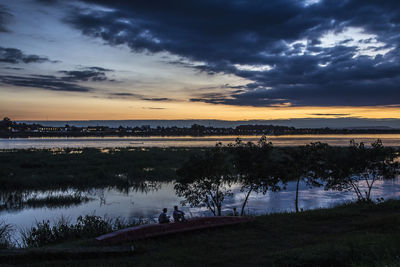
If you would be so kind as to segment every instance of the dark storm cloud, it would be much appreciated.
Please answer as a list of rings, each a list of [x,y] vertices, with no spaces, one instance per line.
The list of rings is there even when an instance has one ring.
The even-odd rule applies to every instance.
[[[115,80],[111,80],[106,76],[106,72],[111,72],[114,70],[98,67],[89,67],[82,70],[65,71],[65,70],[60,71],[58,72],[64,74],[63,80],[67,81],[113,81]]]
[[[61,70],[56,73],[63,74],[61,75],[13,75],[0,75],[0,84],[3,84],[16,86],[29,87],[42,89],[56,91],[85,92],[93,91],[93,88],[77,84],[80,82],[92,82],[115,81],[114,79],[109,79],[106,75],[107,72],[113,72],[113,70],[94,66],[91,67],[83,67],[78,70]],[[20,68],[13,68],[7,67],[5,69],[20,70]]]
[[[92,90],[91,88],[72,83],[66,82],[59,78],[54,76],[48,75],[41,75],[29,76],[25,77],[8,75],[0,76],[0,84],[11,85],[21,87],[28,87],[37,88],[54,91],[80,92],[88,92]]]
[[[289,105],[296,106],[336,106],[395,105],[400,103],[400,91],[398,85],[400,81],[400,0],[322,0],[316,4],[306,6],[303,1],[297,0],[244,1],[240,0],[166,1],[159,0],[139,1],[125,1],[87,0],[83,2],[109,7],[106,9],[82,10],[78,8],[65,20],[87,35],[100,38],[112,45],[127,44],[133,51],[153,53],[165,51],[191,61],[205,62],[202,66],[182,62],[182,66],[198,69],[209,74],[220,73],[233,74],[253,81],[238,92],[234,92],[229,95],[218,94],[214,95],[195,96],[190,100],[219,104],[261,106]],[[358,41],[370,46],[370,50],[380,51],[384,48],[393,50],[385,55],[370,56],[360,55],[360,48],[353,44],[354,38],[343,40],[333,47],[321,46],[321,37],[329,31],[339,33],[349,27],[357,27],[377,37]],[[235,64],[253,66],[270,66],[269,70],[241,68]],[[377,42],[383,43],[385,47],[378,47]]]
[[[133,93],[113,93],[109,94],[111,98],[133,99],[158,102],[163,102],[174,101],[173,99],[169,98],[161,97],[163,98],[145,96],[145,95]]]
[[[8,12],[6,8],[2,5],[0,5],[0,32],[9,32],[8,27],[7,29],[6,25],[12,17],[12,14]]]
[[[21,50],[14,48],[8,48],[0,47],[0,62],[13,64],[26,63],[37,63],[50,62],[55,63],[59,61],[53,61],[45,57],[40,56],[36,55],[32,55],[24,54]]]

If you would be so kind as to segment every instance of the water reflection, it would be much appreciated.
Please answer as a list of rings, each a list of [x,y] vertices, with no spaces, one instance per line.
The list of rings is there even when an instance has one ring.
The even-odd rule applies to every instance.
[[[171,212],[174,205],[178,205],[183,199],[175,195],[174,182],[165,182],[144,181],[128,188],[117,188],[93,189],[82,191],[77,190],[57,191],[46,191],[0,192],[0,217],[8,223],[14,224],[19,228],[29,227],[36,221],[60,218],[62,215],[74,221],[78,216],[93,213],[100,216],[123,217],[132,220],[139,218],[156,218],[162,208],[167,207]],[[286,190],[274,193],[269,192],[265,195],[254,193],[250,195],[246,213],[255,214],[261,214],[284,211],[294,211],[294,203],[296,183],[289,182]],[[351,192],[326,191],[322,188],[309,189],[304,183],[300,185],[300,200],[299,205],[303,210],[332,206],[343,202],[356,200],[355,195]],[[400,177],[390,181],[377,181],[373,191],[373,199],[380,197],[385,199],[400,198]],[[83,202],[58,206],[39,201],[37,205],[29,204],[29,199],[44,199],[48,196],[72,196],[76,194],[90,199]],[[236,184],[231,187],[233,195],[225,198],[222,211],[222,215],[231,213],[233,207],[240,207],[245,195],[240,190],[240,185]],[[182,210],[189,216],[200,216],[211,215],[206,207],[183,207]]]
[[[62,208],[68,208],[72,206],[82,205],[80,204],[86,203],[92,199],[78,191],[70,190],[70,192],[62,191],[47,191],[43,192],[39,191],[0,191],[0,211],[14,212],[26,209],[33,208],[47,208],[51,209]]]
[[[0,191],[0,212],[4,211],[10,213],[28,209],[38,209],[42,208],[49,209],[59,209],[68,210],[75,206],[83,205],[91,201],[98,200],[100,206],[113,204],[119,202],[108,203],[107,198],[108,192],[115,190],[116,191],[127,196],[131,194],[137,193],[146,195],[150,192],[158,191],[161,187],[161,183],[156,181],[137,181],[130,183],[130,186],[115,186],[104,189],[96,189],[82,190],[78,189],[54,190],[48,190],[44,191],[38,190],[10,191]]]
[[[182,137],[90,137],[86,138],[82,137],[76,138],[72,137],[64,138],[18,138],[10,139],[0,138],[0,149],[57,148],[81,148],[85,147],[104,148],[131,147],[197,147],[214,146],[216,142],[221,142],[225,145],[234,142],[237,136],[210,136],[196,137],[184,136]],[[268,136],[268,140],[272,142],[275,146],[294,146],[303,145],[318,141],[332,145],[338,146],[345,146],[349,145],[349,140],[354,139],[357,143],[362,142],[369,144],[373,142],[377,139],[381,139],[385,146],[400,146],[400,134],[351,134],[347,135],[294,135]],[[240,136],[244,143],[250,141],[255,142],[259,140],[261,136]],[[107,153],[106,148],[103,153]],[[80,153],[78,151],[71,153]]]
[[[129,186],[115,186],[114,188],[121,192],[126,194],[127,196],[131,193],[135,193],[140,192],[138,193],[146,194],[150,192],[158,191],[161,187],[161,182],[157,181],[134,181],[130,182]]]

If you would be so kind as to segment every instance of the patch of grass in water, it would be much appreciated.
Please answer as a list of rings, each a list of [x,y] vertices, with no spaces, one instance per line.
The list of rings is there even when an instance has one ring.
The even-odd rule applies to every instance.
[[[199,151],[198,147],[190,149],[184,148],[169,149],[161,148],[147,148],[143,150],[128,148],[108,149],[109,153],[104,153],[96,148],[84,148],[75,153],[76,149],[66,149],[59,150],[55,155],[53,150],[47,149],[13,150],[3,150],[0,154],[0,182],[3,190],[37,189],[44,190],[49,189],[72,188],[84,189],[91,188],[102,188],[110,186],[127,187],[136,181],[146,179],[146,180],[169,181],[176,179],[175,170],[193,154]],[[122,173],[127,175],[127,179],[121,179],[117,176]]]
[[[45,206],[46,207],[55,208],[66,207],[74,205],[78,205],[84,203],[86,203],[93,199],[86,196],[48,196],[44,198],[34,198],[28,199],[25,203],[26,206],[32,208],[41,207]]]
[[[76,195],[69,195],[49,196],[36,198],[36,197],[25,200],[23,196],[18,194],[18,192],[8,194],[13,198],[4,199],[2,204],[0,204],[0,211],[5,210],[9,211],[10,210],[21,210],[29,208],[40,208],[44,207],[49,208],[62,208],[79,205],[93,200],[94,199],[86,196]]]

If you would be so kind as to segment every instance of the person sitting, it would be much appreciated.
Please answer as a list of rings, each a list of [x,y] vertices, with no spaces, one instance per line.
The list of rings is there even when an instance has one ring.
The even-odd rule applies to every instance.
[[[167,208],[164,208],[162,213],[160,214],[158,218],[158,222],[161,224],[168,223],[170,222],[170,216],[167,215]]]
[[[182,211],[178,210],[178,206],[174,206],[174,208],[173,217],[175,222],[181,222],[185,221],[184,215],[186,214]]]
[[[239,214],[235,206],[233,209],[233,216],[239,216]]]

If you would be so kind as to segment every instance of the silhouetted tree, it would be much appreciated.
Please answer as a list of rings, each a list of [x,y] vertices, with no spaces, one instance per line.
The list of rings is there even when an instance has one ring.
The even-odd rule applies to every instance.
[[[296,212],[299,212],[299,190],[300,182],[302,181],[310,188],[315,187],[319,187],[323,185],[321,179],[325,175],[327,163],[327,155],[329,152],[330,146],[324,143],[317,142],[309,144],[309,145],[292,148],[286,150],[286,167],[281,168],[282,176],[286,175],[287,179],[296,181],[296,187],[295,206]]]
[[[354,191],[359,201],[371,201],[371,192],[376,180],[393,179],[399,172],[399,164],[396,160],[399,156],[394,148],[383,146],[381,140],[378,140],[371,144],[371,147],[366,147],[363,142],[357,143],[353,140],[351,140],[350,145],[346,150],[338,150],[330,155],[331,173],[330,173],[326,187],[328,189]],[[359,182],[364,182],[366,188],[362,189],[363,185]]]
[[[278,163],[279,156],[274,150],[271,142],[268,142],[264,135],[258,142],[257,145],[251,142],[243,143],[241,139],[237,139],[235,144],[231,145],[233,156],[233,163],[235,171],[237,174],[237,178],[241,185],[241,192],[245,192],[245,197],[242,204],[240,216],[243,216],[246,205],[248,203],[248,199],[251,193],[254,192],[265,194],[269,190],[276,191],[280,189],[278,185],[281,180],[278,176],[279,161]]]
[[[177,174],[179,178],[175,185],[175,189],[178,196],[185,198],[181,203],[184,205],[188,204],[193,207],[205,205],[215,216],[221,216],[222,204],[225,197],[233,194],[229,188],[231,180],[231,168],[227,153],[220,143],[214,148],[203,153],[194,155],[185,163],[183,167],[177,170]]]

